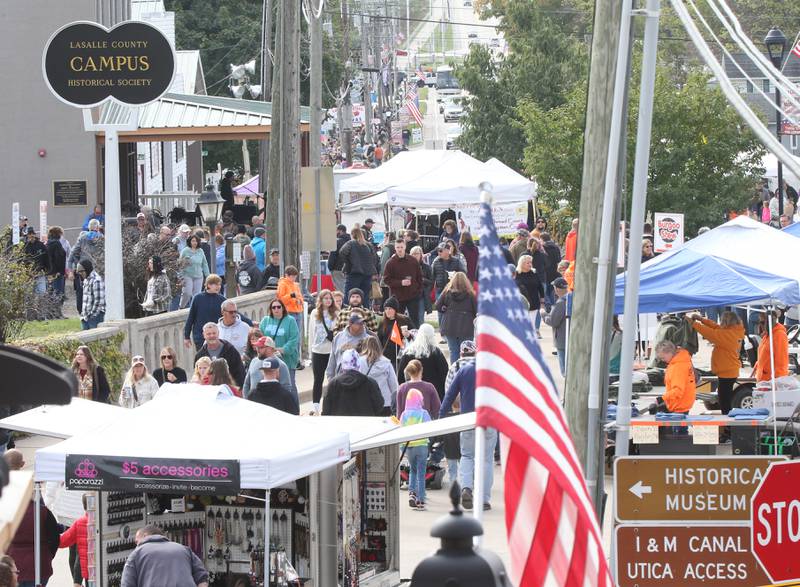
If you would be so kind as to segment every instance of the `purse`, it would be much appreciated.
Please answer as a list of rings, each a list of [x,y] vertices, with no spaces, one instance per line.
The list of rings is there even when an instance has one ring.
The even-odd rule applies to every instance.
[[[322,323],[322,324],[326,332],[326,338],[328,341],[332,341],[334,337],[334,333],[329,329],[325,321],[324,317],[323,316]]]
[[[371,281],[371,287],[370,298],[374,300],[379,299],[383,297],[380,285],[377,281]]]

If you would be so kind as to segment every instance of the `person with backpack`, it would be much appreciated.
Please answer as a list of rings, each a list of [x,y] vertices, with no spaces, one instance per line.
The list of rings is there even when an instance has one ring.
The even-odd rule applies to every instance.
[[[364,232],[358,228],[353,228],[351,232],[351,240],[345,243],[339,253],[343,260],[343,270],[346,276],[344,292],[347,298],[351,289],[358,289],[365,293],[369,293],[372,289],[373,277],[377,275],[377,258],[374,247],[366,240]]]
[[[347,228],[343,223],[336,226],[336,247],[335,251],[330,252],[328,259],[328,268],[331,272],[331,276],[333,281],[335,290],[345,292],[346,277],[343,271],[344,261],[340,256],[340,252],[345,243],[350,240],[350,236],[347,232]]]

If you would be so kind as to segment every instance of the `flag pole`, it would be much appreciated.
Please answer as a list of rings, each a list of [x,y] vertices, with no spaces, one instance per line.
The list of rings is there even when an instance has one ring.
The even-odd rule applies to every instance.
[[[484,471],[484,453],[486,449],[486,429],[482,426],[476,426],[475,433],[474,454],[473,517],[480,523],[482,523],[483,515],[483,494],[486,481]],[[485,203],[491,207],[493,203],[493,197],[491,193],[492,187],[488,182],[482,182],[479,187],[481,191],[480,196],[481,202]],[[476,546],[482,546],[482,534],[474,538]],[[477,407],[477,381],[476,383],[476,405]],[[478,354],[476,351],[476,363],[478,359]]]

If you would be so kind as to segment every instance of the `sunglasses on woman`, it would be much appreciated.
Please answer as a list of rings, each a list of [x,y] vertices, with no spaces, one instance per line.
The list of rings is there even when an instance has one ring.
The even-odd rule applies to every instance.
[[[160,360],[171,359],[174,357],[171,355],[163,355],[160,358],[162,359]]]
[[[283,309],[283,307],[279,305],[275,305],[270,307],[272,308],[270,309]]]

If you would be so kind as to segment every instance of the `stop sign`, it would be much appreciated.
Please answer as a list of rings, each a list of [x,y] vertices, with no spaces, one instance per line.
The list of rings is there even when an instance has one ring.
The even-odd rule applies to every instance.
[[[800,580],[800,461],[772,462],[751,500],[751,547],[754,555],[774,584],[775,583]]]

